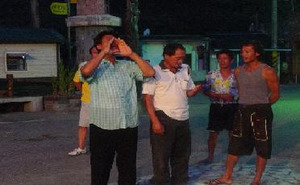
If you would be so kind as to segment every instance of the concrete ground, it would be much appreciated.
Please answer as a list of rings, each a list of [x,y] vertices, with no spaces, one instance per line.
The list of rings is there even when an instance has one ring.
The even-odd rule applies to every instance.
[[[77,139],[77,132],[78,112],[45,112],[29,113],[19,112],[0,114],[0,185],[86,185],[90,184],[90,175],[89,154],[75,157],[69,157],[66,153],[76,147]],[[273,155],[269,162],[263,178],[263,184],[268,185],[300,185],[300,160],[299,156],[300,150],[300,116],[299,112],[300,104],[300,85],[286,85],[281,87],[282,92],[280,101],[273,105],[273,109],[275,117],[273,124]],[[216,150],[216,159],[214,163],[210,165],[197,165],[198,161],[205,158],[207,154],[207,141],[208,133],[206,130],[209,101],[202,94],[190,99],[190,119],[192,135],[192,154],[190,160],[190,179],[189,184],[197,185],[206,184],[209,179],[215,178],[221,175],[224,169],[228,141],[226,132],[221,132]],[[137,161],[137,168],[138,184],[143,185],[147,185],[152,174],[151,151],[149,144],[149,121],[147,115],[141,109]],[[242,185],[250,184],[255,172],[255,154],[249,156],[241,157],[238,164],[235,169],[234,178],[234,185]],[[116,184],[117,176],[115,165],[111,173],[110,184]]]

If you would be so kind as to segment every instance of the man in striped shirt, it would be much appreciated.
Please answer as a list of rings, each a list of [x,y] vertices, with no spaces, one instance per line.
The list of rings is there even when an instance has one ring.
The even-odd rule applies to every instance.
[[[81,69],[82,76],[89,82],[91,90],[90,117],[91,121],[90,130],[91,175],[91,185],[107,184],[115,155],[116,152],[116,162],[119,173],[118,184],[135,185],[136,179],[136,161],[138,122],[137,98],[135,80],[143,80],[143,76],[152,76],[156,73],[151,66],[134,52],[131,49],[122,39],[117,38],[113,32],[107,31],[103,31],[94,38],[94,43],[99,52],[98,56],[90,60]],[[115,59],[116,55],[128,58],[133,61]]]

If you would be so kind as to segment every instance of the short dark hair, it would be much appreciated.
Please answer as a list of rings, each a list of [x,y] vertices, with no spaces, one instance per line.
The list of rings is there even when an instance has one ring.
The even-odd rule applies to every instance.
[[[256,53],[257,53],[261,55],[257,57],[259,58],[257,59],[262,60],[264,54],[264,50],[263,46],[260,41],[256,40],[248,40],[250,41],[246,41],[243,43],[241,48],[242,50],[242,47],[247,46],[252,46],[253,48]]]
[[[181,49],[185,51],[185,49],[183,45],[179,43],[173,42],[175,43],[170,43],[166,44],[166,45],[163,50],[163,56],[166,55],[173,56],[175,53],[177,49]]]
[[[233,54],[230,50],[226,49],[222,49],[216,53],[217,58],[220,56],[218,55],[225,54],[232,60],[234,59],[234,55]]]
[[[100,32],[96,37],[95,36],[93,40],[94,42],[94,46],[99,45],[97,44],[101,44],[102,40],[102,38],[106,35],[113,35],[114,37],[118,37],[116,33],[112,30],[107,30]]]

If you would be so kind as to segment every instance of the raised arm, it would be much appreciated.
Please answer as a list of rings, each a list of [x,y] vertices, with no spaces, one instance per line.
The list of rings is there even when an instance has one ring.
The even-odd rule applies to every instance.
[[[109,41],[110,42],[105,43],[104,41],[103,46],[103,48],[97,56],[92,58],[92,59],[88,61],[85,65],[80,68],[81,72],[84,77],[88,77],[92,74],[93,74],[95,70],[99,65],[101,62],[110,51],[111,45],[114,40],[114,38]]]
[[[133,52],[128,56],[131,60],[135,61],[141,70],[143,74],[143,76],[145,76],[149,77],[154,76],[155,72],[151,65],[146,61],[144,60],[138,55],[134,52]]]
[[[118,54],[122,56],[128,57],[133,61],[135,61],[141,70],[143,74],[143,76],[145,76],[149,77],[154,76],[155,72],[151,65],[146,61],[142,59],[139,55],[132,51],[130,47],[126,44],[124,40],[120,39],[115,39],[116,42],[118,46],[119,50],[116,54]]]

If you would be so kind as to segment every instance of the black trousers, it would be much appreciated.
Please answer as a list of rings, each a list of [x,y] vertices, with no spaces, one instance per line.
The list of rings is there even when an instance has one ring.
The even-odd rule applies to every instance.
[[[188,173],[189,159],[191,152],[191,135],[189,127],[189,120],[181,121],[175,120],[169,117],[162,111],[155,111],[156,115],[165,128],[165,132],[164,135],[155,135],[151,129],[150,134],[150,139],[152,148],[153,166],[154,180],[156,185],[164,185],[168,184],[175,185],[186,185],[188,180]],[[171,169],[168,169],[170,165]]]
[[[132,128],[113,130],[104,130],[92,124],[90,126],[90,152],[91,174],[91,185],[107,185],[114,158],[116,153],[116,163],[118,170],[119,174],[118,183],[120,185],[135,185],[136,181],[136,163],[137,141],[138,127]]]

